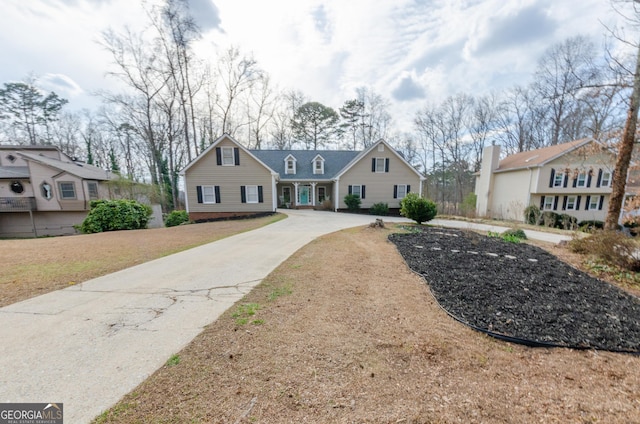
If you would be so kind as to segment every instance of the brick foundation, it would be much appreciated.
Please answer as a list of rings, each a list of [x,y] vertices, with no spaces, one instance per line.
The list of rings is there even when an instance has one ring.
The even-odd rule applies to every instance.
[[[275,212],[192,212],[188,214],[190,220],[197,223],[206,222],[237,219],[246,219],[266,216],[273,215]]]

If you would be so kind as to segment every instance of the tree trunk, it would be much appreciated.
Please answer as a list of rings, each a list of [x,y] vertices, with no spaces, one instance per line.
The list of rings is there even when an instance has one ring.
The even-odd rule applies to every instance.
[[[617,229],[618,221],[624,203],[626,184],[628,171],[635,139],[635,135],[638,116],[638,109],[640,101],[640,47],[639,45],[637,56],[636,67],[634,75],[634,81],[627,118],[616,162],[608,211],[605,223],[605,230],[613,230]]]

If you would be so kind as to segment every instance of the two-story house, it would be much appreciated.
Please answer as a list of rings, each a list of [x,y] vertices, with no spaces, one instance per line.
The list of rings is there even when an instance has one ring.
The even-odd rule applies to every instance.
[[[614,167],[616,159],[614,153],[610,151],[593,139],[587,138],[544,148],[511,155],[500,160],[500,146],[489,146],[484,149],[480,173],[477,175],[475,192],[477,196],[476,215],[500,219],[524,221],[524,209],[530,205],[536,205],[543,211],[550,211],[575,217],[578,221],[591,220],[604,221],[607,213]]]
[[[75,160],[52,146],[0,146],[0,237],[26,237],[77,234],[73,226],[81,223],[88,213],[90,200],[109,197],[105,182],[114,178],[110,172]]]

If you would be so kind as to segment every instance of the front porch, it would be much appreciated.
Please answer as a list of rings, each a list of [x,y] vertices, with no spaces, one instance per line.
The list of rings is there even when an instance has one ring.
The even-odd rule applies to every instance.
[[[318,182],[314,181],[310,182],[305,181],[295,182],[288,182],[281,182],[277,184],[278,202],[278,207],[293,209],[333,209],[333,203],[331,198],[331,194],[333,189],[333,183],[329,182]]]

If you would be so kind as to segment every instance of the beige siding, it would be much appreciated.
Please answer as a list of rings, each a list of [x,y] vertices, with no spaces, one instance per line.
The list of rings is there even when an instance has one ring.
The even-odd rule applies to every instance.
[[[273,211],[273,198],[272,177],[270,171],[252,156],[240,148],[240,166],[219,166],[216,162],[216,151],[214,147],[205,153],[185,172],[185,187],[189,212],[268,212]],[[211,204],[199,204],[197,200],[197,189],[199,185],[220,186],[220,193],[221,203]],[[240,186],[257,185],[263,187],[263,203],[242,203]],[[224,139],[215,147],[238,147],[234,142]]]
[[[487,213],[488,216],[493,218],[522,221],[524,218],[524,210],[530,203],[529,188],[535,186],[537,170],[524,170],[500,173],[495,173],[493,179],[492,192],[490,197],[491,201]]]
[[[551,193],[574,194],[584,193],[589,194],[609,194],[611,191],[611,187],[597,187],[597,181],[599,170],[612,172],[615,163],[604,164],[600,161],[595,160],[571,166],[561,159],[555,161],[551,162],[543,167],[540,172],[540,179],[534,193],[541,194]],[[558,172],[569,172],[569,177],[567,183],[567,187],[550,187],[550,182],[552,169]],[[573,180],[575,175],[580,172],[591,172],[591,183],[589,187],[573,187]]]
[[[0,213],[0,237],[34,237],[33,225],[35,224],[37,236],[53,236],[79,234],[73,227],[82,223],[88,212],[70,212],[56,211],[54,212],[33,212],[33,224],[29,212],[11,213]]]
[[[405,184],[411,186],[411,191],[418,193],[420,189],[420,177],[393,152],[384,144],[384,151],[380,151],[375,147],[358,161],[355,165],[342,175],[339,181],[338,200],[338,209],[345,209],[344,197],[348,194],[348,185],[366,185],[365,197],[361,203],[361,208],[370,208],[373,204],[381,202],[387,203],[390,208],[399,208],[400,199],[393,199],[394,185]],[[372,158],[389,158],[389,172],[372,172]]]

